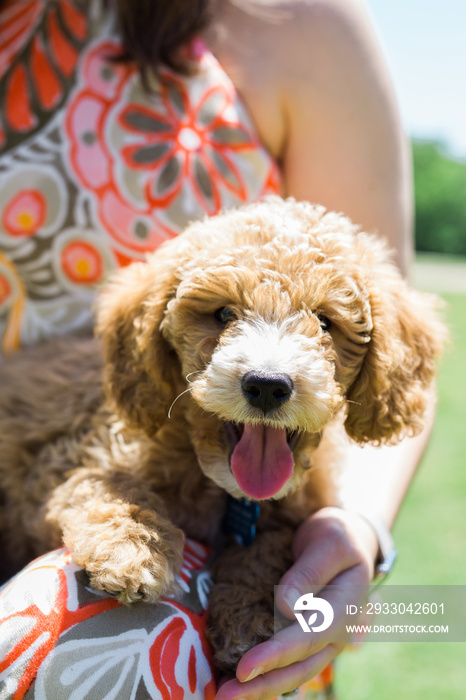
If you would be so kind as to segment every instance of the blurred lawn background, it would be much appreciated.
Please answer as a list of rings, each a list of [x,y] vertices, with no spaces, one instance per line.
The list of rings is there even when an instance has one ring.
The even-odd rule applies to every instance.
[[[445,317],[450,327],[452,344],[440,366],[438,413],[433,435],[393,530],[399,557],[389,580],[390,584],[466,584],[466,361],[466,258],[438,255],[417,257],[413,283],[419,288],[438,293],[446,302]],[[425,642],[419,643],[372,643],[363,644],[355,651],[346,651],[337,661],[336,680],[338,700],[466,700],[466,643]],[[466,202],[466,190],[463,195]]]

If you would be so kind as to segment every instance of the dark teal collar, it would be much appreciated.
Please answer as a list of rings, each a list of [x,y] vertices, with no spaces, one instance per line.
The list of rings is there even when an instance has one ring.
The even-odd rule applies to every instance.
[[[260,507],[258,503],[249,501],[245,498],[239,499],[234,498],[228,494],[227,509],[223,524],[223,529],[225,534],[234,538],[237,543],[246,546],[251,545],[254,540],[256,533],[256,529],[255,525],[258,519],[260,511]]]

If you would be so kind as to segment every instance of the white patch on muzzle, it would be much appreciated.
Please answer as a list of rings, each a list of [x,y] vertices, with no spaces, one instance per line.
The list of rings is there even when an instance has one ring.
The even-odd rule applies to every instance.
[[[327,359],[318,337],[308,337],[293,331],[291,321],[269,323],[261,319],[251,321],[240,321],[235,327],[235,332],[221,342],[215,351],[205,371],[192,385],[192,396],[205,410],[215,413],[220,419],[242,423],[261,423],[295,430],[315,432],[322,429],[334,414],[341,402],[341,391],[334,379],[335,368],[333,363]],[[241,385],[243,377],[250,372],[284,374],[291,378],[293,385],[291,397],[279,407],[264,415],[261,410],[250,405]]]

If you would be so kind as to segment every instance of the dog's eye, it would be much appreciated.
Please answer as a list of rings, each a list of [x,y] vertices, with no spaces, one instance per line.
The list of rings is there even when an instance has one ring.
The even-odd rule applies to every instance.
[[[331,326],[331,322],[329,318],[322,314],[318,314],[318,316],[317,317],[320,323],[322,330],[327,331],[329,330]]]
[[[225,325],[230,322],[235,320],[236,316],[233,310],[228,307],[221,307],[215,311],[214,316],[217,321],[222,324]]]

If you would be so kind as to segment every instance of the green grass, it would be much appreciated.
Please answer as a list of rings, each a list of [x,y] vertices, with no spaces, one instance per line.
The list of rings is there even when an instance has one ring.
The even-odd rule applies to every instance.
[[[447,318],[451,331],[453,343],[440,368],[438,414],[433,434],[421,466],[415,478],[394,528],[394,537],[400,554],[389,584],[466,584],[466,459],[464,454],[466,447],[466,295],[443,295],[448,304]],[[466,643],[373,643],[365,643],[357,650],[343,654],[337,661],[337,697],[341,700],[464,700],[466,696]]]
[[[417,251],[415,257],[416,261],[422,263],[422,262],[439,264],[443,266],[446,265],[466,265],[466,260],[465,256],[457,255],[453,255],[441,253],[434,253],[421,251]]]

